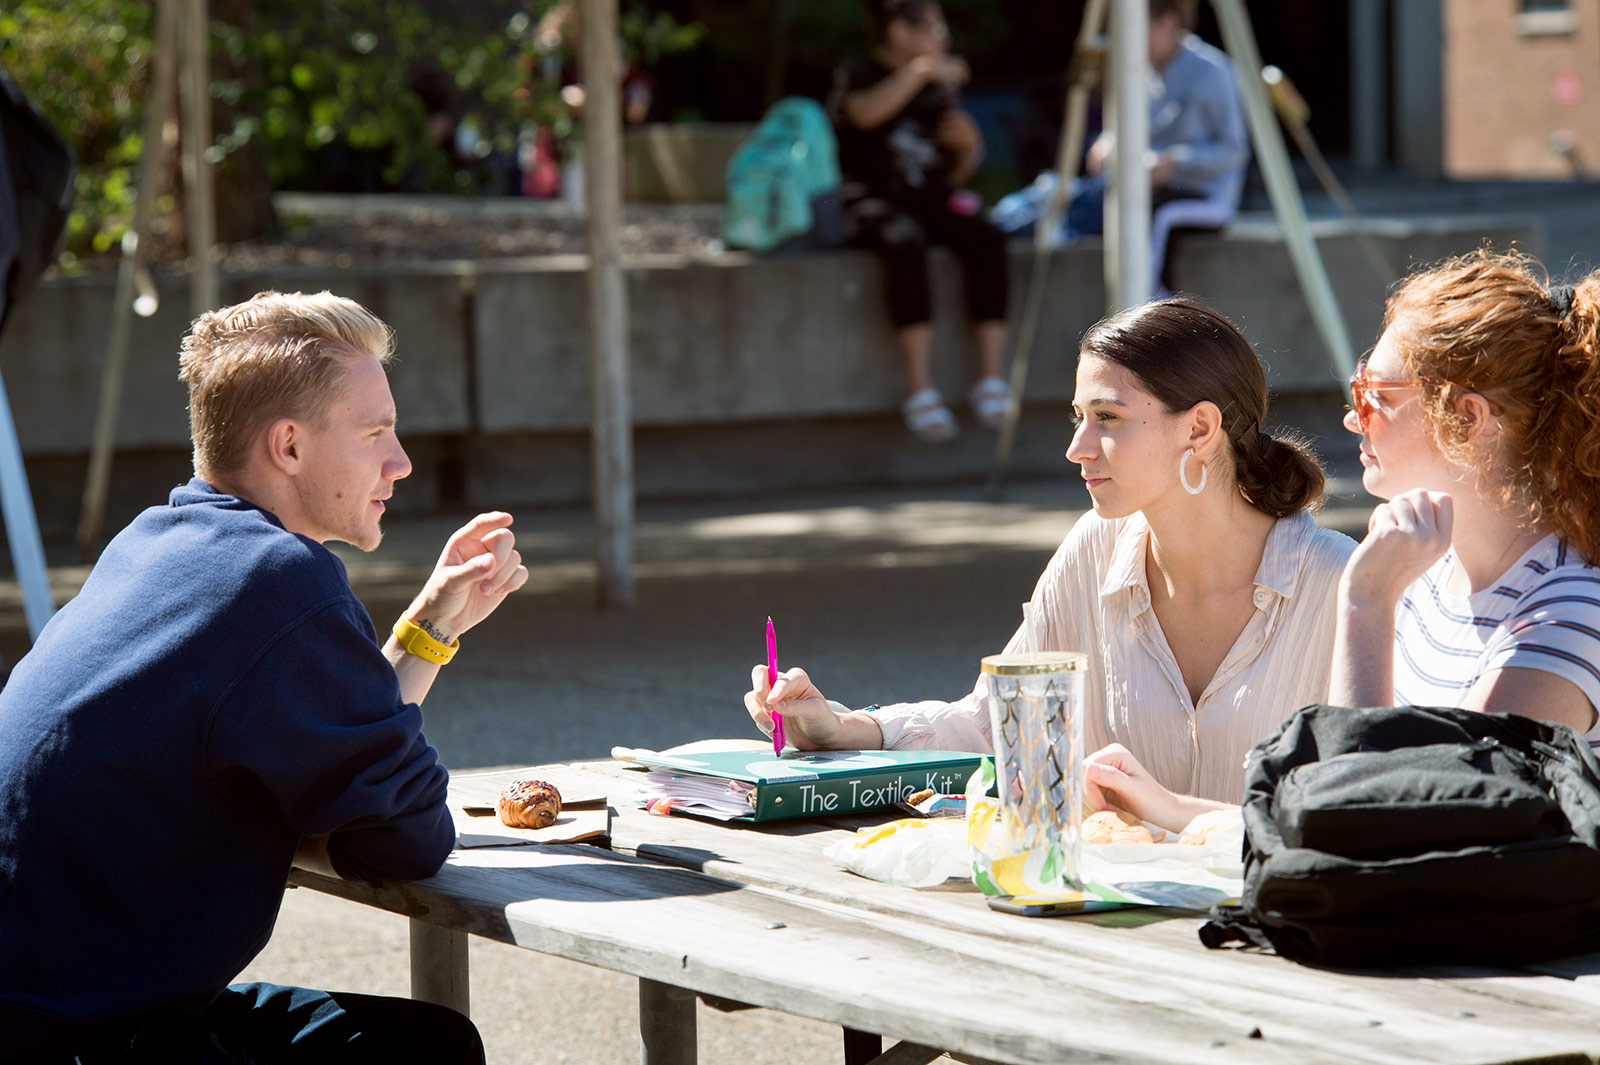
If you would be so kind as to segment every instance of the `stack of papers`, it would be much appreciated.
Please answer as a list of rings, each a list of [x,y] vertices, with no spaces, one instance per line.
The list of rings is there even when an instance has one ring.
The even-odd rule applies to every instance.
[[[754,811],[752,800],[755,785],[742,781],[676,774],[652,769],[643,779],[636,794],[637,799],[649,812],[664,814],[677,810],[721,820],[750,818]]]

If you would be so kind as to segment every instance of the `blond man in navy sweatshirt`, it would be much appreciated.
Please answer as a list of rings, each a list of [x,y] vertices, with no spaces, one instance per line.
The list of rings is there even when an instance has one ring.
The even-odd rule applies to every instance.
[[[356,303],[333,295],[268,294],[197,318],[182,344],[181,377],[188,384],[196,477],[137,518],[110,542],[79,595],[53,618],[0,694],[0,1061],[163,1062],[483,1060],[482,1042],[466,1017],[426,1003],[230,982],[269,939],[292,862],[322,865],[349,879],[378,880],[432,876],[454,846],[445,798],[447,774],[423,736],[419,704],[465,634],[527,579],[505,513],[482,514],[453,535],[424,588],[383,639],[355,597],[329,540],[376,549],[387,499],[412,467],[400,443],[385,368],[393,350],[389,328]]]

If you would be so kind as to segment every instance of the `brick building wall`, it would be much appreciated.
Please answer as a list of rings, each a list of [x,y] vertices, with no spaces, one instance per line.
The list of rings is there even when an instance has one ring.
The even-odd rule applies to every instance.
[[[1600,175],[1600,0],[1571,0],[1565,4],[1522,0],[1445,0],[1442,7],[1443,87],[1443,164],[1446,175],[1455,178],[1522,177],[1560,178],[1573,175],[1576,169]],[[1553,148],[1553,137],[1572,146],[1567,156]]]

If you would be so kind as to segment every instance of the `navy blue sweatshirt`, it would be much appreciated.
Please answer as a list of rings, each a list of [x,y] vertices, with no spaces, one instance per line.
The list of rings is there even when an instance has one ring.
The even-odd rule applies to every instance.
[[[194,480],[139,516],[110,543],[78,596],[54,616],[0,693],[0,1060],[35,1051],[92,1024],[209,1001],[258,953],[270,936],[299,838],[331,834],[329,856],[342,877],[368,880],[426,877],[439,869],[455,841],[445,798],[447,775],[422,735],[419,707],[403,702],[395,674],[337,556],[310,539],[288,532],[266,511]]]

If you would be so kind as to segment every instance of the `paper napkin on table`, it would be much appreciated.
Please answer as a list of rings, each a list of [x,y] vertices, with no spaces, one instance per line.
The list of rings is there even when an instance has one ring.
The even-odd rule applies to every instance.
[[[541,829],[520,828],[504,825],[495,813],[479,814],[469,813],[458,805],[452,804],[451,813],[455,823],[457,838],[456,846],[462,848],[576,842],[609,836],[609,807],[572,809],[563,809],[553,824]]]
[[[519,770],[501,770],[452,776],[449,785],[449,807],[456,827],[458,847],[504,846],[521,844],[574,842],[609,836],[609,809],[606,797],[598,791],[593,783],[574,778],[551,767],[532,767]],[[518,828],[504,825],[496,815],[496,802],[501,791],[514,780],[536,780],[551,782],[562,795],[562,810],[553,824],[541,829]]]

